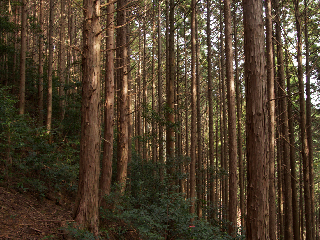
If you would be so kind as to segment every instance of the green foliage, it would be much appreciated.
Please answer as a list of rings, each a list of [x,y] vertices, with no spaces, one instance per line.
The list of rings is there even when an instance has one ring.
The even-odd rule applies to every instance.
[[[113,191],[109,196],[105,196],[106,205],[109,207],[105,209],[101,209],[101,217],[112,221],[118,221],[123,220],[130,226],[139,231],[141,239],[155,239],[153,240],[167,239],[232,239],[229,235],[220,231],[220,225],[217,224],[213,225],[204,220],[200,220],[189,213],[190,201],[186,199],[184,194],[177,192],[178,186],[173,187],[168,183],[172,181],[172,176],[164,175],[164,182],[160,180],[159,170],[163,167],[161,164],[144,161],[134,153],[130,167],[130,186],[128,191],[123,195],[119,194],[118,191]],[[194,227],[190,226],[190,219],[195,218]],[[110,231],[116,232],[117,229],[107,229]],[[121,232],[126,231],[122,227]]]
[[[92,233],[85,229],[82,229],[77,227],[72,224],[67,224],[69,225],[65,228],[64,229],[68,234],[70,236],[74,239],[79,240],[94,240],[98,239]]]
[[[36,127],[36,123],[32,121],[28,115],[19,116],[15,108],[16,99],[10,95],[7,88],[0,88],[0,151],[1,159],[6,159],[3,165],[11,164],[11,169],[7,170],[7,176],[11,176],[10,171],[14,174],[15,177],[20,179],[21,184],[16,184],[17,188],[24,191],[28,190],[37,192],[41,198],[49,191],[57,192],[63,190],[73,193],[77,187],[77,182],[79,167],[79,146],[80,144],[78,139],[74,140],[66,138],[62,139],[60,133],[53,130],[50,134],[42,127]]]

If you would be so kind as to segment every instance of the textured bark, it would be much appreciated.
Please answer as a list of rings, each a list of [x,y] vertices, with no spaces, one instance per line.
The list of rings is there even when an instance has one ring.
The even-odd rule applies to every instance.
[[[127,0],[119,0],[117,3],[117,30],[118,70],[117,74],[118,80],[118,118],[118,127],[117,162],[117,181],[120,187],[121,194],[125,191],[127,175],[128,153],[128,97],[127,56],[128,58],[127,51],[126,38],[127,33],[126,26],[126,10]]]
[[[159,1],[158,4],[158,99],[158,113],[160,118],[162,117],[163,97],[162,98],[163,93],[162,88],[162,50],[161,43],[162,45],[161,38],[161,6]],[[159,162],[161,163],[160,172],[160,180],[163,181],[164,177],[164,172],[163,165],[164,167],[163,138],[163,126],[161,122],[159,124]]]
[[[173,124],[175,123],[174,114],[174,92],[175,70],[175,62],[174,39],[174,7],[175,5],[174,0],[170,0],[169,9],[169,25],[168,42],[168,49],[167,53],[168,65],[167,64],[168,70],[168,75],[166,81],[166,88],[167,106],[168,108],[166,112],[166,119],[167,123],[166,132],[166,144],[167,160],[170,164],[168,171],[169,174],[172,174],[173,160],[175,144],[174,137],[175,137]]]
[[[65,77],[66,75],[66,62],[65,55],[66,57],[65,42],[65,23],[66,13],[65,4],[65,0],[61,0],[61,8],[60,15],[61,13],[60,20],[60,39],[59,46],[60,44],[59,61],[59,78],[60,82],[59,91],[60,103],[59,101],[60,109],[60,120],[64,120],[65,110],[65,89],[64,91],[66,79]]]
[[[306,106],[304,96],[303,68],[302,65],[302,39],[301,20],[299,10],[299,0],[295,0],[295,11],[296,27],[298,40],[297,51],[298,73],[299,91],[300,113],[300,127],[301,133],[302,151],[303,169],[304,191],[305,210],[306,232],[306,239],[313,240],[312,231],[313,226],[312,223],[312,212],[310,186],[310,174],[309,153],[309,149],[307,140],[306,127],[306,112],[305,108]]]
[[[19,114],[22,115],[25,113],[25,88],[26,82],[25,84],[26,78],[26,61],[27,41],[27,2],[26,0],[22,0],[21,15],[21,44],[20,65],[20,76],[19,97]]]
[[[47,102],[47,110],[46,127],[48,132],[51,131],[52,117],[52,84],[53,64],[53,35],[54,7],[54,0],[50,0],[49,17],[49,37],[48,35],[49,41],[49,48],[48,67],[48,83]]]
[[[99,223],[98,212],[98,198],[100,163],[99,157],[100,155],[100,50],[101,38],[100,15],[100,1],[92,0],[84,0],[83,4],[84,6],[83,44],[83,56],[82,61],[83,77],[81,119],[80,159],[79,179],[78,190],[74,211],[74,219],[80,226],[86,228],[97,236]]]
[[[238,39],[237,34],[238,36],[237,25],[238,27],[236,11],[237,7],[235,3],[234,16],[234,46],[235,55],[234,53],[235,59],[235,77],[236,93],[237,115],[237,144],[238,154],[239,176],[239,191],[241,219],[241,226],[244,230],[245,226],[245,206],[244,183],[244,169],[242,143],[243,145],[242,132],[242,125],[241,121],[242,115],[242,97],[240,89],[241,83],[239,78],[238,55]]]
[[[313,240],[316,237],[315,232],[315,208],[314,201],[315,203],[314,188],[314,180],[313,157],[313,152],[312,129],[312,115],[311,110],[312,102],[311,104],[310,83],[310,75],[309,54],[309,50],[308,17],[309,19],[308,12],[308,4],[307,0],[304,0],[305,10],[305,15],[304,13],[305,21],[305,47],[306,75],[306,130],[308,145],[309,154],[308,158],[309,164],[310,186],[311,209],[312,236]]]
[[[263,14],[262,2],[251,0],[243,0],[244,22],[244,42],[245,64],[246,98],[247,144],[248,178],[247,216],[246,235],[248,239],[269,239],[268,228],[268,182],[267,151],[268,147],[267,142],[267,99],[265,73]]]
[[[41,34],[39,37],[39,64],[38,73],[39,77],[38,82],[38,100],[39,122],[39,126],[43,126],[43,20],[44,22],[43,13],[43,0],[40,0],[39,3],[39,25]]]
[[[201,115],[200,96],[201,92],[200,91],[201,87],[200,84],[199,63],[199,49],[198,28],[198,23],[197,18],[195,20],[196,46],[195,51],[196,51],[195,55],[196,59],[196,84],[197,104],[196,108],[197,112],[197,125],[192,125],[192,127],[196,128],[197,134],[197,148],[196,153],[197,151],[196,173],[196,182],[197,202],[197,212],[198,218],[202,218],[202,195],[203,191],[202,176],[203,158],[202,160],[202,142],[201,121]],[[196,16],[197,16],[197,5],[196,7]]]
[[[293,239],[293,227],[292,204],[292,198],[291,177],[290,156],[288,128],[288,122],[287,101],[285,87],[285,78],[282,41],[281,34],[281,25],[279,1],[275,0],[274,2],[275,4],[274,6],[276,14],[276,32],[277,54],[277,64],[278,87],[278,94],[280,106],[280,112],[279,121],[281,128],[281,138],[282,151],[284,183],[283,189],[284,191],[284,211],[285,215],[284,236],[285,239]]]
[[[212,76],[211,49],[211,26],[210,16],[211,18],[210,0],[207,0],[207,44],[208,52],[207,57],[208,67],[207,72],[208,70],[208,93],[207,98],[208,96],[209,118],[209,147],[208,145],[209,151],[209,166],[210,164],[209,172],[210,190],[209,188],[210,198],[210,203],[214,210],[215,198],[215,184],[213,171],[214,167],[214,133],[213,110],[213,87]],[[212,221],[215,217],[215,213],[213,212],[210,217]]]
[[[195,213],[195,200],[196,194],[195,187],[196,181],[195,177],[196,151],[196,142],[197,138],[196,133],[196,106],[197,102],[196,81],[196,70],[195,66],[196,44],[195,30],[196,14],[196,1],[192,0],[191,3],[191,92],[191,127],[192,125],[191,132],[191,144],[190,155],[191,159],[190,170],[190,196],[191,202],[190,213],[193,214]]]
[[[103,158],[101,162],[100,195],[100,199],[105,195],[109,194],[111,189],[112,167],[113,152],[114,128],[114,94],[115,96],[114,87],[114,4],[109,4],[107,7],[107,21],[106,25],[108,26],[106,30],[106,59],[105,82],[105,93],[104,116],[104,124],[103,153]]]
[[[266,37],[267,59],[267,82],[268,96],[269,120],[268,131],[269,143],[269,157],[268,161],[269,169],[269,232],[270,240],[276,240],[277,225],[276,218],[276,203],[275,180],[275,103],[274,80],[274,63],[273,58],[274,56],[272,42],[272,29],[271,0],[266,0]]]
[[[237,147],[236,120],[235,97],[235,90],[233,70],[233,59],[232,44],[231,21],[230,0],[224,0],[224,11],[225,33],[225,43],[226,65],[227,96],[228,102],[228,128],[229,136],[228,134],[229,150],[229,191],[228,220],[230,221],[230,225],[228,231],[229,234],[234,237],[236,236],[237,222],[237,170]]]
[[[295,149],[295,145],[294,128],[293,123],[294,121],[292,111],[292,101],[288,102],[288,119],[289,131],[290,153],[291,174],[292,194],[292,202],[293,222],[294,238],[295,240],[299,240],[300,238],[299,212],[299,207],[298,203],[297,190],[296,182],[297,178],[296,168]],[[285,59],[285,65],[287,66],[286,70],[287,84],[287,93],[289,97],[290,100],[292,96],[291,89],[291,83],[290,79],[291,77],[289,71],[288,55],[288,51],[286,47],[285,54],[286,54]]]

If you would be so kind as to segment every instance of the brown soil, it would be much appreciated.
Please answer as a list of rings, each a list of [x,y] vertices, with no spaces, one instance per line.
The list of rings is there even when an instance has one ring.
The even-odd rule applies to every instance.
[[[68,222],[72,222],[71,211],[71,207],[63,204],[57,205],[55,201],[49,200],[45,198],[39,200],[29,193],[22,193],[18,192],[13,189],[0,187],[0,239],[63,239],[64,235],[62,229]]]

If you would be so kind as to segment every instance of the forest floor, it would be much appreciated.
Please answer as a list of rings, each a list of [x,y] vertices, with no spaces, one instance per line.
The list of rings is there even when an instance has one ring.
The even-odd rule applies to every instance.
[[[64,239],[64,233],[61,229],[69,222],[72,222],[71,211],[71,206],[61,204],[59,205],[54,201],[45,198],[41,199],[38,199],[31,194],[26,192],[19,192],[11,188],[0,187],[0,239],[10,240],[13,239]]]
[[[39,239],[86,239],[86,237],[74,238],[69,235],[67,229],[68,223],[73,223],[72,215],[73,201],[68,200],[64,200],[63,195],[58,201],[55,196],[37,197],[28,191],[18,190],[13,187],[4,186],[7,184],[0,183],[0,240],[7,240],[26,239],[30,240]],[[112,221],[105,220],[100,222],[100,227],[106,229],[104,233],[102,231],[99,239],[104,239],[117,240],[121,239],[132,240],[139,240],[141,239],[137,231],[120,220]]]

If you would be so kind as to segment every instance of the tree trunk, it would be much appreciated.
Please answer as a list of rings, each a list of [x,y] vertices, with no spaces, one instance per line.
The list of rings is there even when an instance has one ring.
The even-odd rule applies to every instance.
[[[308,157],[309,164],[310,186],[311,209],[311,214],[312,234],[312,238],[315,239],[315,211],[314,204],[315,200],[314,191],[314,180],[313,157],[313,152],[312,129],[312,115],[311,110],[312,102],[311,104],[310,85],[310,76],[309,53],[309,48],[308,25],[308,5],[307,0],[304,0],[305,10],[305,51],[306,59],[305,57],[306,63],[306,130],[308,145],[309,156]]]
[[[269,123],[268,127],[269,135],[269,157],[268,161],[269,171],[269,231],[270,240],[276,240],[277,223],[276,222],[276,203],[275,180],[275,103],[274,80],[274,66],[273,57],[274,57],[272,41],[272,15],[271,11],[272,9],[271,4],[271,0],[266,0],[266,37],[267,59],[267,87],[268,91]]]
[[[60,42],[59,63],[59,76],[60,82],[59,91],[60,103],[59,101],[60,109],[60,120],[64,120],[65,110],[65,102],[66,104],[65,97],[65,89],[64,91],[66,79],[65,78],[66,74],[65,73],[66,69],[65,48],[65,19],[66,15],[65,6],[65,0],[61,0],[61,9],[60,16],[61,14],[60,23]]]
[[[279,1],[275,0],[275,6],[274,6],[276,14],[276,26],[277,58],[277,62],[278,70],[277,68],[278,76],[279,90],[278,94],[280,106],[280,112],[279,121],[281,128],[281,140],[283,160],[282,165],[283,166],[284,184],[283,188],[284,192],[284,211],[285,215],[284,238],[287,239],[293,239],[293,226],[292,203],[292,198],[291,177],[290,156],[288,128],[288,122],[287,101],[285,89],[285,81],[284,68],[282,40],[281,35],[281,21],[280,16]]]
[[[127,0],[119,0],[117,3],[117,39],[118,61],[118,70],[117,74],[119,86],[118,87],[118,112],[119,122],[117,152],[117,181],[120,187],[121,194],[123,193],[126,186],[128,155],[128,96],[127,59],[128,55],[127,54],[126,37],[127,32],[126,27],[126,14]]]
[[[74,219],[80,226],[86,228],[97,236],[98,232],[99,219],[98,214],[98,191],[99,187],[100,155],[100,50],[101,38],[100,15],[100,1],[90,0],[84,0],[83,4],[84,6],[83,44],[83,78],[81,118],[80,160],[80,169],[78,189],[74,211]]]
[[[167,58],[169,61],[167,66],[168,68],[168,77],[166,82],[166,86],[167,106],[168,108],[166,112],[166,119],[167,123],[166,134],[166,143],[167,161],[169,162],[169,166],[168,173],[171,174],[173,173],[173,160],[175,143],[174,140],[174,126],[175,121],[174,116],[174,92],[175,70],[175,62],[174,39],[174,7],[175,5],[174,0],[170,0],[169,9],[170,7],[169,16],[169,29],[168,50],[168,54]]]
[[[38,103],[39,109],[38,107],[39,115],[39,126],[43,126],[43,31],[44,33],[43,26],[43,20],[44,22],[43,13],[43,0],[40,0],[39,3],[39,19],[40,33],[41,33],[39,36],[39,64],[38,73],[39,77],[38,82]]]
[[[237,19],[236,15],[237,9],[236,3],[235,2],[234,17],[234,46],[235,55],[234,53],[235,59],[235,75],[236,91],[237,113],[237,141],[239,169],[239,188],[240,202],[241,222],[241,226],[244,230],[245,226],[245,208],[244,183],[244,171],[242,144],[243,140],[242,139],[242,125],[241,121],[242,115],[242,98],[240,89],[241,85],[240,79],[239,79],[238,56],[238,50],[237,23]]]
[[[20,66],[20,77],[19,98],[19,114],[22,115],[25,113],[25,96],[26,66],[26,61],[27,41],[27,2],[26,0],[22,0],[21,15],[21,45]]]
[[[269,239],[268,228],[268,182],[267,178],[268,174],[267,159],[267,133],[266,129],[267,125],[267,107],[265,71],[264,44],[263,13],[262,1],[243,0],[244,22],[244,43],[245,63],[246,97],[247,145],[248,177],[247,217],[247,223],[246,227],[247,239]]]
[[[224,11],[225,33],[225,37],[226,69],[227,93],[228,103],[228,125],[229,137],[228,135],[229,143],[229,198],[228,217],[230,224],[228,231],[228,233],[235,238],[237,226],[237,175],[237,145],[236,122],[235,99],[235,90],[233,70],[233,59],[232,44],[231,21],[230,0],[224,0]]]
[[[104,116],[104,125],[105,123],[104,131],[103,152],[103,156],[101,169],[100,188],[100,200],[105,195],[110,194],[111,187],[112,169],[113,149],[114,131],[114,82],[114,3],[107,5],[107,24],[106,33],[106,59],[105,82],[105,93]],[[112,1],[110,0],[107,2],[109,3]]]
[[[306,239],[313,240],[312,231],[313,226],[312,217],[311,193],[310,192],[310,172],[309,155],[309,151],[306,132],[306,115],[304,93],[303,71],[302,64],[302,39],[301,20],[299,10],[299,0],[295,0],[295,12],[296,26],[298,41],[297,51],[298,71],[299,92],[300,104],[300,127],[301,133],[302,151],[303,169],[304,191],[305,208],[306,230]]]
[[[47,110],[46,127],[48,132],[52,131],[51,130],[52,118],[52,84],[53,64],[53,35],[54,7],[54,0],[50,0],[49,17],[49,37],[48,35],[49,41],[49,48],[48,67],[48,84],[47,103]]]
[[[190,196],[191,202],[190,213],[193,214],[195,213],[195,200],[196,194],[195,187],[196,181],[195,177],[196,151],[196,142],[197,138],[196,127],[196,106],[197,102],[196,81],[196,67],[195,69],[196,41],[195,27],[196,19],[196,1],[192,0],[191,3],[191,91],[192,89],[191,98],[191,126],[192,126],[191,131],[191,144],[190,155],[191,159],[190,170]]]

